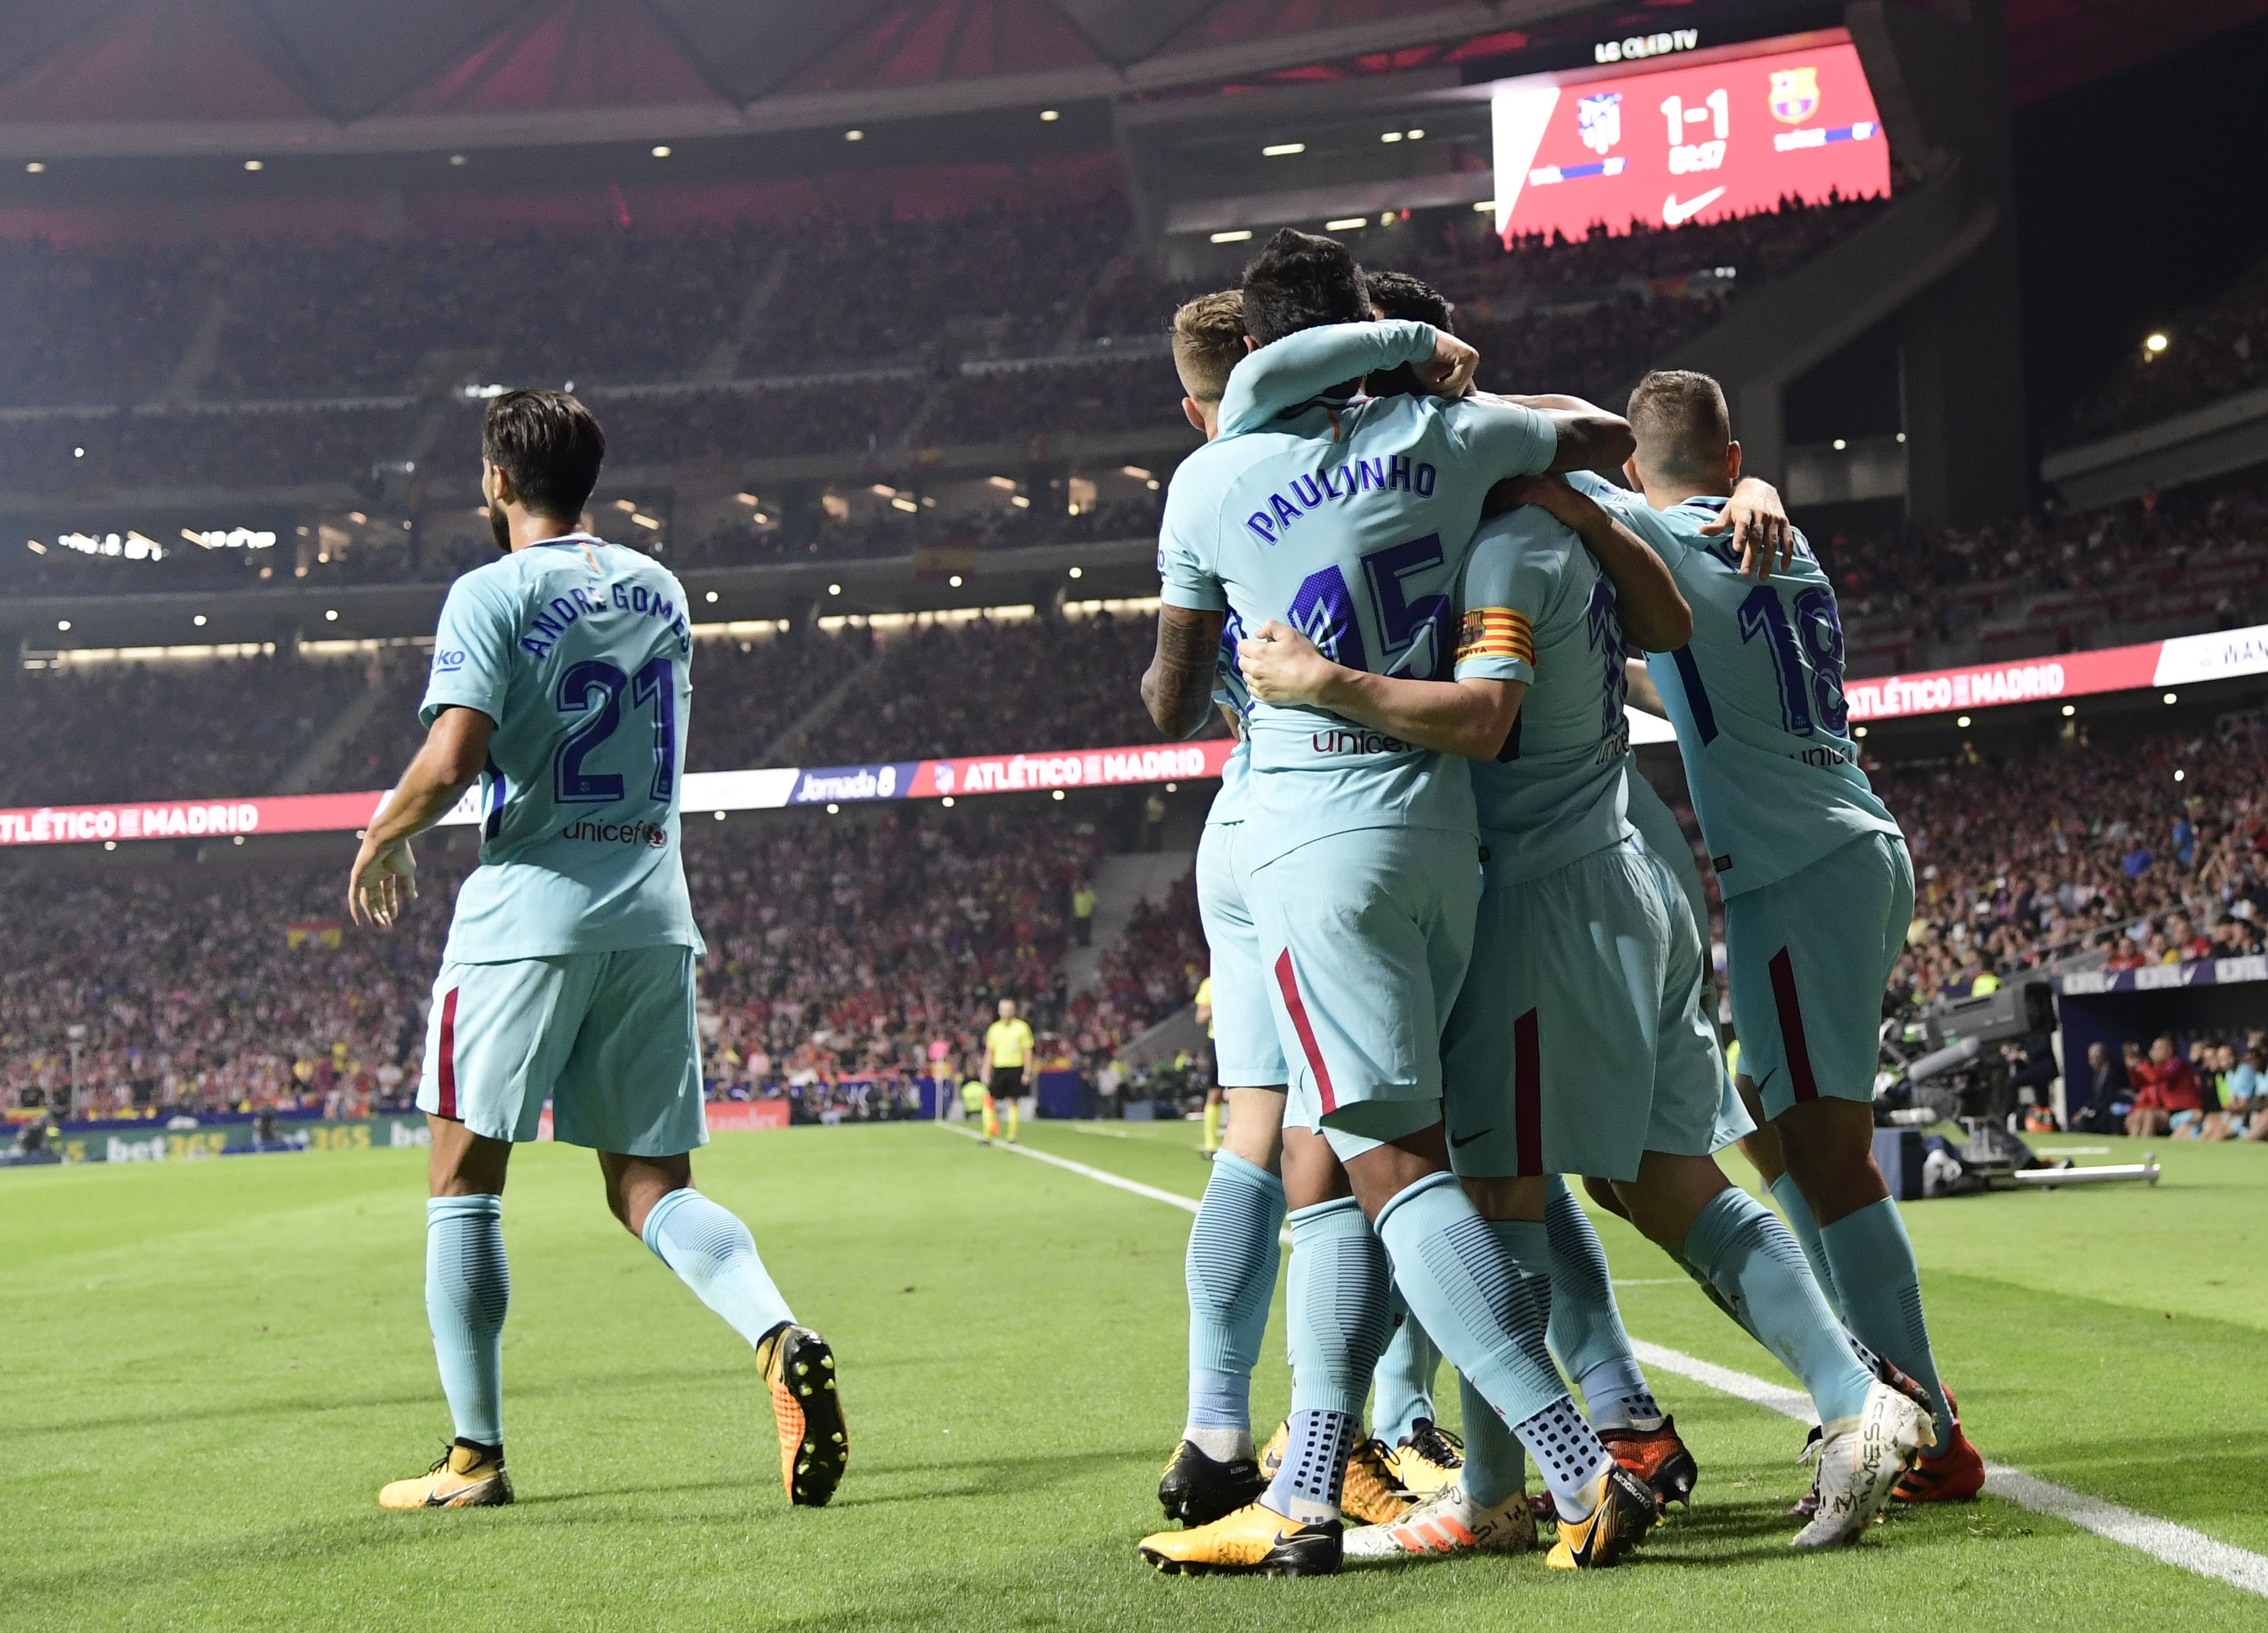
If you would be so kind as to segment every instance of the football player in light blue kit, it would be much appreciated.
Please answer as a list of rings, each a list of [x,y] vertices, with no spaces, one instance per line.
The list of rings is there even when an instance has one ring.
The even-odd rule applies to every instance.
[[[1261,1502],[1206,1526],[1145,1539],[1142,1554],[1167,1570],[1329,1571],[1340,1559],[1339,1492],[1366,1381],[1385,1339],[1388,1275],[1442,1350],[1537,1456],[1559,1511],[1565,1565],[1610,1565],[1642,1536],[1656,1514],[1652,1492],[1617,1468],[1569,1397],[1544,1350],[1541,1304],[1448,1169],[1437,1037],[1469,958],[1478,849],[1469,776],[1446,756],[1320,710],[1255,705],[1251,717],[1252,790],[1243,837],[1278,1029],[1292,1071],[1284,1161],[1295,1248],[1289,1323],[1294,1350],[1293,1409],[1285,1462]],[[1363,676],[1444,673],[1454,636],[1448,600],[1490,483],[1502,477],[1601,463],[1626,444],[1625,428],[1587,405],[1550,410],[1405,397],[1358,401],[1352,379],[1256,430],[1202,447],[1175,473],[1162,535],[1160,650],[1143,686],[1154,720],[1170,734],[1186,734],[1206,717],[1220,628],[1228,613],[1259,635],[1288,626]],[[1256,342],[1370,315],[1361,274],[1342,245],[1285,230],[1248,268],[1243,320]],[[1475,683],[1493,696],[1508,727],[1512,707],[1500,683]]]
[[[1686,649],[1650,660],[1650,675],[1676,732],[1694,805],[1725,896],[1729,976],[1744,1095],[1776,1134],[1784,1172],[1765,1176],[1852,1335],[1921,1384],[1933,1401],[1937,1447],[1920,1457],[1896,1491],[1904,1501],[1968,1498],[1983,1486],[1984,1464],[1961,1429],[1933,1361],[1911,1244],[1871,1152],[1881,998],[1913,913],[1912,866],[1897,823],[1873,792],[1850,736],[1842,684],[1844,641],[1831,585],[1800,541],[1793,563],[1760,584],[1703,529],[1713,523],[1741,466],[1721,388],[1709,377],[1680,371],[1649,374],[1631,398],[1639,448],[1626,470],[1644,498],[1590,477],[1579,484],[1662,554],[1695,609],[1695,637]]]
[[[514,1499],[503,1452],[500,1342],[511,1289],[501,1226],[502,1196],[512,1144],[534,1138],[548,1100],[557,1140],[595,1149],[613,1213],[755,1348],[780,1432],[783,1482],[793,1504],[824,1504],[838,1482],[849,1453],[830,1350],[817,1334],[797,1325],[740,1218],[692,1188],[688,1151],[705,1142],[694,967],[701,949],[681,860],[679,798],[690,701],[688,602],[678,580],[651,559],[577,529],[605,454],[603,432],[578,401],[560,392],[512,391],[490,402],[482,435],[482,491],[503,558],[459,577],[445,601],[422,717],[430,736],[364,837],[350,878],[350,914],[386,929],[416,894],[410,838],[440,820],[478,783],[482,864],[461,885],[433,995],[417,1102],[431,1127],[426,1306],[456,1439],[426,1475],[388,1483],[379,1500],[392,1508],[497,1505]]]
[[[1190,1526],[1207,1524],[1253,1501],[1266,1483],[1251,1434],[1249,1391],[1280,1267],[1280,1234],[1286,1208],[1278,1164],[1288,1074],[1266,996],[1257,928],[1237,857],[1248,794],[1247,694],[1234,661],[1241,625],[1225,624],[1212,700],[1239,738],[1207,816],[1194,869],[1197,899],[1211,954],[1217,1077],[1227,1100],[1226,1129],[1192,1226],[1184,1269],[1189,1311],[1189,1382],[1183,1433],[1160,1481],[1159,1499],[1167,1516]],[[1462,1458],[1431,1419],[1430,1383],[1438,1358],[1421,1325],[1403,1310],[1376,1372],[1380,1438],[1355,1452],[1373,1519],[1399,1506],[1396,1484],[1432,1486],[1454,1478]],[[1219,401],[1232,369],[1246,354],[1241,291],[1230,289],[1189,301],[1176,313],[1173,342],[1185,418],[1210,441],[1219,434]]]
[[[1211,957],[1217,1077],[1226,1099],[1226,1126],[1193,1225],[1184,1269],[1189,1310],[1189,1384],[1183,1434],[1160,1480],[1158,1497],[1167,1515],[1187,1525],[1204,1525],[1251,1502],[1263,1487],[1250,1424],[1249,1390],[1278,1279],[1285,1202],[1278,1160],[1286,1071],[1265,995],[1258,938],[1236,855],[1246,813],[1249,752],[1243,736],[1244,693],[1226,650],[1216,663],[1215,703],[1240,736],[1208,813],[1195,864],[1197,894]],[[1218,432],[1218,408],[1224,382],[1244,349],[1241,293],[1228,290],[1189,302],[1175,313],[1174,362],[1184,388],[1183,414],[1210,441]]]
[[[1809,1548],[1848,1543],[1872,1520],[1928,1426],[1914,1402],[1859,1365],[1786,1228],[1756,1200],[1728,1184],[1712,1155],[1750,1129],[1726,1081],[1712,1026],[1699,1011],[1705,952],[1678,881],[1628,822],[1629,731],[1624,709],[1624,631],[1644,651],[1681,648],[1693,629],[1689,610],[1660,561],[1626,529],[1592,527],[1598,559],[1545,510],[1522,505],[1483,526],[1465,567],[1454,680],[1358,677],[1291,632],[1244,649],[1253,694],[1270,704],[1319,703],[1385,732],[1471,758],[1486,872],[1472,964],[1442,1039],[1453,1163],[1528,1276],[1548,1288],[1552,1265],[1546,1174],[1604,1175],[1637,1225],[1671,1254],[1689,1256],[1813,1394],[1825,1427],[1822,1507],[1798,1542]],[[1521,1448],[1491,1412],[1468,1400],[1469,1453],[1462,1486],[1440,1492],[1397,1524],[1350,1534],[1350,1556],[1472,1550],[1526,1527]],[[1312,372],[1344,373],[1361,339],[1314,329],[1286,340],[1278,357],[1336,351]],[[1508,735],[1463,701],[1463,681],[1511,682],[1520,696]],[[1491,496],[1491,508],[1529,497],[1594,510],[1558,482],[1508,482]]]

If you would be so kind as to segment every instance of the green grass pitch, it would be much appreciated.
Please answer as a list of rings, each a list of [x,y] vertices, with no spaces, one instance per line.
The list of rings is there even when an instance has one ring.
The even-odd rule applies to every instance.
[[[1847,1554],[1792,1557],[1781,1512],[1806,1484],[1793,1424],[1674,1376],[1655,1379],[1703,1466],[1698,1497],[1629,1568],[1569,1580],[1530,1557],[1390,1567],[1307,1581],[1166,1579],[1139,1566],[1133,1543],[1159,1523],[1153,1482],[1181,1423],[1186,1213],[924,1125],[725,1136],[696,1159],[703,1188],[747,1216],[783,1289],[837,1348],[855,1450],[844,1487],[826,1512],[791,1512],[779,1490],[770,1416],[747,1349],[605,1214],[589,1153],[540,1144],[518,1156],[504,1213],[515,1285],[505,1350],[507,1437],[521,1501],[508,1510],[397,1514],[374,1506],[379,1483],[424,1467],[446,1430],[422,1309],[423,1153],[368,1151],[0,1174],[9,1456],[0,1465],[0,1628],[1300,1629],[1535,1629],[2216,1628],[2268,1625],[2268,1603],[2001,1501],[1897,1515]],[[2267,1551],[2268,1149],[2164,1147],[2161,1186],[1936,1202],[1909,1208],[1940,1357],[1987,1457],[2255,1551]],[[1781,1376],[1651,1248],[1605,1221],[1627,1322],[1634,1335],[1741,1371]],[[1204,1180],[1190,1127],[1026,1125],[1032,1145],[1191,1196]],[[1271,1420],[1286,1401],[1278,1310],[1255,1403]]]

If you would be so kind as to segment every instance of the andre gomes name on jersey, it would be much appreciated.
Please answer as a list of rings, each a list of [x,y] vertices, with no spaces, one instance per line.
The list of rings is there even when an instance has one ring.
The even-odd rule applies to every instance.
[[[1372,459],[1357,459],[1294,478],[1285,489],[1270,493],[1267,509],[1252,512],[1243,525],[1264,543],[1274,544],[1306,513],[1322,508],[1328,500],[1347,501],[1364,494],[1403,491],[1422,498],[1432,496],[1438,476],[1433,464],[1413,461],[1407,454]]]
[[[530,632],[521,637],[519,645],[539,660],[548,656],[564,629],[585,616],[599,617],[616,613],[655,618],[665,623],[676,636],[681,657],[690,654],[690,631],[682,609],[666,597],[645,586],[615,581],[608,586],[610,594],[601,600],[578,586],[551,600],[547,608],[534,616]]]

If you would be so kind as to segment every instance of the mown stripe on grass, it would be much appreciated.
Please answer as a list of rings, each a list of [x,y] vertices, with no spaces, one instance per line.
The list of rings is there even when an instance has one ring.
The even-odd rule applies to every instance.
[[[2216,1540],[2195,1530],[2065,1488],[2006,1465],[1987,1463],[1992,1494],[2146,1555],[2162,1563],[2268,1598],[2268,1557]],[[1809,1396],[1793,1387],[1722,1366],[1633,1337],[1632,1350],[1642,1363],[1806,1423],[1817,1422]],[[1011,1144],[1004,1149],[1100,1182],[1195,1214],[1197,1200],[1026,1146]],[[954,1132],[977,1136],[950,1123],[938,1124]]]

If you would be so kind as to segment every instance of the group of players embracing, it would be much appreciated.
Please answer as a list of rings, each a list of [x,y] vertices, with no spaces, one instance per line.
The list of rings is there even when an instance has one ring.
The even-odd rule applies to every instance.
[[[1446,302],[1412,277],[1363,271],[1343,244],[1285,229],[1250,263],[1243,286],[1185,305],[1174,331],[1186,413],[1208,438],[1173,477],[1161,529],[1160,639],[1142,695],[1161,731],[1185,737],[1221,710],[1239,736],[1197,861],[1228,1122],[1188,1248],[1191,1375],[1187,1423],[1159,1490],[1174,1528],[1144,1539],[1141,1556],[1167,1572],[1320,1573],[1362,1557],[1528,1551],[1552,1524],[1551,1567],[1596,1570],[1625,1559],[1699,1473],[1631,1353],[1599,1239],[1564,1175],[1654,1241],[1804,1385],[1821,1420],[1797,1548],[1852,1543],[1890,1502],[1970,1498],[1984,1478],[1931,1354],[1912,1247],[1872,1156],[1871,1102],[1881,993],[1912,913],[1913,874],[1901,833],[1857,762],[1842,691],[1843,637],[1831,588],[1770,485],[1742,478],[1722,391],[1704,375],[1651,374],[1619,417],[1572,397],[1480,394]],[[1631,761],[1626,705],[1668,717],[1726,905],[1729,989],[1742,1074],[1732,1078],[1719,1044],[1705,901],[1680,828]],[[1291,1413],[1256,1455],[1248,1398],[1289,1224]],[[1737,1142],[1770,1185],[1779,1215],[1726,1180],[1715,1154]],[[1432,1379],[1443,1356],[1459,1378],[1462,1443],[1434,1423]]]

